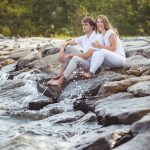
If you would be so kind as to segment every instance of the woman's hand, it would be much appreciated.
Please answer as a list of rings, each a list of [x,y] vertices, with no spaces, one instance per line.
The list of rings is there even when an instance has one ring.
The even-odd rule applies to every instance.
[[[96,40],[96,41],[92,43],[92,46],[95,48],[101,48],[102,46],[98,40]]]

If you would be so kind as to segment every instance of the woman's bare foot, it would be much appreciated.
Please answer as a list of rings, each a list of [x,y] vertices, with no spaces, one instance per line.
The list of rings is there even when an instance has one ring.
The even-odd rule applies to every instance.
[[[81,72],[80,75],[83,79],[89,79],[93,77],[93,73],[91,72]]]

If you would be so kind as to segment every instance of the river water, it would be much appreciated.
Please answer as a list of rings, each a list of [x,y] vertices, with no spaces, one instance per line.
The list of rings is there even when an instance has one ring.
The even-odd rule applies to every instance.
[[[80,111],[74,111],[73,107],[73,103],[75,99],[71,99],[67,98],[59,103],[51,104],[38,111],[28,110],[29,102],[40,100],[48,100],[49,98],[38,92],[36,82],[39,78],[38,74],[32,72],[24,72],[20,74],[15,76],[13,80],[8,80],[8,74],[16,65],[10,65],[3,67],[0,71],[0,150],[58,150],[83,149],[79,148],[78,144],[83,145],[82,140],[90,137],[84,135],[86,134],[100,129],[100,127],[95,120],[95,114],[91,113],[85,114]],[[50,39],[32,38],[34,39],[28,38],[30,39],[21,39],[17,40],[13,39],[1,39],[0,42],[1,47],[7,46],[11,49],[14,49],[18,47],[23,48],[35,48],[40,42],[40,46],[45,45],[50,43]],[[56,40],[56,44],[57,42],[61,43],[63,41]],[[50,110],[54,110],[52,114]]]
[[[59,103],[49,105],[43,109],[39,111],[34,111],[28,110],[28,105],[30,101],[35,101],[40,98],[45,99],[49,99],[37,91],[36,82],[38,79],[38,75],[33,73],[28,72],[22,73],[16,76],[15,76],[13,80],[8,80],[8,72],[12,69],[13,65],[8,65],[0,70],[0,149],[3,150],[48,150],[64,150],[77,149],[76,146],[81,139],[81,135],[85,133],[91,132],[100,128],[95,121],[88,121],[88,115],[94,116],[96,114],[89,114],[85,115],[82,111],[73,111],[73,103],[74,100],[67,98]],[[62,112],[54,115],[49,115],[49,109],[52,107],[61,108]],[[60,121],[67,119],[72,120],[64,123]]]

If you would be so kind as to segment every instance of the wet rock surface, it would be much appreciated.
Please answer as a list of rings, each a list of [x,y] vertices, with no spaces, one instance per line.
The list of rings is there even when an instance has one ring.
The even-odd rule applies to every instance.
[[[64,40],[60,40],[45,38],[28,38],[12,39],[1,37],[0,50],[0,123],[0,140],[0,149],[4,150],[10,149],[14,150],[19,149],[35,149],[82,150],[82,149],[89,150],[113,150],[149,150],[150,148],[150,89],[150,37],[145,37],[129,38],[123,39],[123,45],[125,49],[127,60],[123,68],[116,68],[102,67],[99,71],[92,79],[84,80],[79,77],[77,73],[75,77],[72,77],[61,86],[48,86],[47,81],[51,79],[57,74],[61,64],[58,60],[58,52]]]

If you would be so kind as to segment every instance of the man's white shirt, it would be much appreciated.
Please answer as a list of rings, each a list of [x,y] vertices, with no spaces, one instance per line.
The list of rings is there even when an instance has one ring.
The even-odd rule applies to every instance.
[[[88,37],[87,35],[81,36],[75,39],[75,42],[82,47],[83,53],[86,53],[89,49],[98,50],[100,49],[96,48],[92,47],[92,42],[93,44],[96,40],[99,41],[102,45],[103,43],[102,37],[98,32],[97,34],[94,30],[91,35]]]

